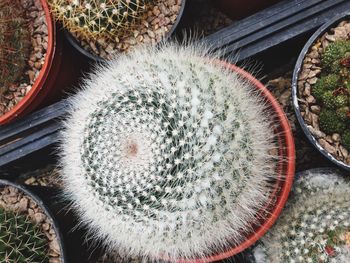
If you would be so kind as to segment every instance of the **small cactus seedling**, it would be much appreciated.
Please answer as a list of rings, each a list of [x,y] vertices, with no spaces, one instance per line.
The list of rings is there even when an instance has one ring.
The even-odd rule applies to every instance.
[[[7,263],[49,263],[48,252],[48,244],[44,235],[36,225],[26,216],[13,212],[7,211],[0,207],[0,262]]]
[[[324,171],[317,170],[301,175],[296,182],[290,198],[288,201],[284,211],[274,227],[268,233],[254,250],[255,259],[257,263],[283,263],[287,262],[314,263],[348,263],[350,258],[350,184],[349,180],[337,174],[336,172],[328,170]]]
[[[65,28],[85,40],[94,40],[98,38],[105,38],[114,40],[127,32],[134,30],[138,23],[141,23],[143,15],[147,11],[146,6],[147,0],[118,0],[114,1],[108,0],[50,0],[49,2],[54,16],[61,22],[62,22]]]
[[[19,0],[0,0],[0,94],[4,92],[8,87],[16,83],[24,73],[30,50],[30,34],[27,28],[27,24],[25,16],[25,10],[22,6]]]
[[[349,109],[350,105],[350,72],[350,40],[339,40],[330,44],[322,55],[321,61],[323,66],[323,71],[321,76],[313,87],[312,90],[312,94],[322,105],[322,110],[319,117],[320,129],[327,134],[339,133],[340,135],[346,139],[342,139],[343,146],[350,150],[350,146],[348,142],[348,131],[350,128],[350,113]]]
[[[243,241],[253,230],[251,226],[256,220],[257,213],[265,208],[273,188],[273,179],[277,178],[277,156],[272,153],[277,149],[276,138],[265,102],[254,87],[235,73],[218,63],[218,56],[212,55],[202,47],[180,46],[168,44],[158,49],[154,47],[145,47],[123,56],[98,69],[84,85],[84,90],[72,99],[71,116],[67,119],[62,144],[62,173],[68,194],[80,213],[83,221],[90,225],[93,233],[112,249],[119,249],[121,254],[132,256],[138,255],[155,260],[161,257],[170,259],[202,257],[218,253]]]

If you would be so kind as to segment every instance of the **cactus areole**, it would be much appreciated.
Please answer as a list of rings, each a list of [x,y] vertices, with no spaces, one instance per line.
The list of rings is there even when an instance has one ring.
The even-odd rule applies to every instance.
[[[212,261],[231,256],[249,246],[271,226],[282,208],[289,191],[294,170],[294,147],[288,124],[282,112],[265,88],[258,90],[251,81],[242,77],[243,71],[235,67],[235,72],[228,66],[217,62],[218,56],[209,52],[203,47],[168,45],[158,48],[148,47],[123,56],[99,68],[85,83],[83,90],[71,100],[72,111],[62,136],[62,173],[68,195],[79,212],[83,222],[90,226],[92,234],[109,248],[122,254],[140,256],[153,260],[164,259],[172,261]],[[271,195],[278,195],[276,207],[270,209]],[[283,180],[282,192],[277,193],[276,185]],[[279,143],[281,135],[287,138],[283,148]],[[283,126],[281,133],[275,133],[275,126]],[[274,112],[270,108],[276,110],[276,122],[270,120]]]

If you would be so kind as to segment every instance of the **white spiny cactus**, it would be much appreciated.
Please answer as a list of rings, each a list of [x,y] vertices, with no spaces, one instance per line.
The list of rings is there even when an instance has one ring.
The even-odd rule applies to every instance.
[[[272,189],[273,180],[277,175],[277,158],[273,153],[277,146],[269,114],[264,101],[254,87],[238,75],[217,62],[218,56],[199,46],[180,46],[168,44],[161,48],[147,47],[122,56],[104,66],[98,67],[95,73],[85,82],[83,90],[72,99],[71,116],[66,120],[62,143],[62,172],[65,185],[73,203],[81,214],[82,220],[93,229],[93,233],[112,249],[119,249],[122,254],[139,255],[155,260],[160,257],[174,259],[206,256],[240,243],[253,231],[251,225],[255,220],[258,211],[265,207]]]
[[[350,259],[350,181],[341,176],[337,175],[335,171],[325,170],[315,170],[302,175],[295,184],[292,196],[288,202],[284,211],[276,224],[261,241],[261,244],[256,247],[254,252],[256,263],[287,263],[291,262],[314,263],[348,263]]]

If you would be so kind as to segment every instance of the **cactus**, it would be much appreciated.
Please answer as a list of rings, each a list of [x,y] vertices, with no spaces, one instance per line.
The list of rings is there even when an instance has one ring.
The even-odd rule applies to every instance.
[[[340,60],[345,58],[350,55],[350,41],[346,40],[339,40],[329,44],[326,48],[322,56],[321,61],[324,66],[331,69],[337,72],[338,66],[340,64]]]
[[[25,10],[21,5],[20,0],[0,0],[0,94],[4,92],[8,87],[16,83],[23,75],[29,55],[30,49],[30,34],[27,28],[27,24]]]
[[[344,132],[350,128],[350,115],[349,111],[350,103],[350,76],[349,72],[350,64],[350,40],[339,40],[332,43],[325,49],[321,59],[324,68],[321,76],[312,88],[312,94],[323,107],[319,120],[321,130],[329,135],[333,133],[341,133],[342,137]],[[342,145],[350,151],[349,144]],[[342,142],[346,142],[348,140],[342,140]]]
[[[349,180],[333,171],[328,170],[322,171],[318,170],[310,171],[298,178],[284,211],[273,228],[267,234],[261,241],[261,243],[254,249],[255,261],[258,263],[283,263],[287,262],[314,263],[345,263],[349,262],[350,254],[350,184]]]
[[[147,0],[118,0],[114,1],[106,0],[50,0],[49,3],[52,11],[57,20],[63,23],[64,27],[81,38],[88,41],[92,39],[95,40],[98,38],[117,39],[124,34],[132,31],[141,22],[145,12],[147,11]]]
[[[332,91],[339,87],[340,79],[340,77],[336,74],[330,74],[320,78],[312,89],[312,92],[316,99],[321,99],[323,94],[327,91]]]
[[[319,119],[320,129],[327,134],[340,133],[342,133],[346,128],[346,126],[342,120],[338,117],[336,112],[334,110],[324,109],[323,109],[319,115]]]
[[[14,212],[7,211],[0,207],[0,262],[7,263],[49,263],[48,254],[48,247],[45,235],[40,230],[28,217]]]
[[[218,56],[199,46],[180,47],[175,44],[165,44],[158,49],[154,47],[144,47],[98,68],[95,74],[85,81],[84,89],[71,100],[71,114],[66,121],[61,144],[61,167],[67,195],[75,206],[83,221],[91,227],[91,232],[109,248],[131,256],[138,255],[155,260],[160,257],[172,259],[202,257],[241,243],[252,230],[251,224],[256,221],[257,212],[265,207],[273,182],[269,179],[277,177],[276,139],[271,122],[271,113],[267,111],[264,101],[250,84],[218,62]]]

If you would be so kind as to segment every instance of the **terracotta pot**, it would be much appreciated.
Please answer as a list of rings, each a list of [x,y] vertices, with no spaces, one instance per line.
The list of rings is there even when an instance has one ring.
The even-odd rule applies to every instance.
[[[16,106],[0,117],[0,125],[2,125],[19,118],[27,114],[40,106],[44,102],[48,102],[61,91],[62,87],[65,86],[66,80],[69,78],[62,77],[56,82],[59,72],[62,71],[62,57],[63,37],[57,40],[56,29],[46,1],[44,0],[40,0],[44,11],[48,29],[48,44],[45,56],[45,61],[40,72],[31,89],[27,95],[15,105]]]
[[[254,13],[273,4],[281,0],[213,0],[213,1],[218,7],[221,10],[228,15],[233,19],[239,19],[245,17]]]
[[[178,263],[200,263],[213,262],[226,259],[235,255],[241,252],[252,245],[264,235],[274,224],[281,212],[286,202],[293,183],[295,171],[295,148],[293,135],[287,118],[281,107],[274,97],[263,84],[253,77],[253,76],[242,69],[234,65],[226,63],[222,63],[233,71],[237,73],[256,87],[256,88],[266,100],[268,107],[271,111],[271,118],[274,118],[276,123],[275,132],[278,138],[279,150],[279,163],[277,168],[278,172],[278,176],[276,179],[275,187],[271,193],[269,200],[264,209],[258,212],[257,218],[261,218],[256,222],[252,222],[252,227],[253,231],[247,235],[246,239],[242,243],[223,252],[205,258],[188,260],[178,260]]]

